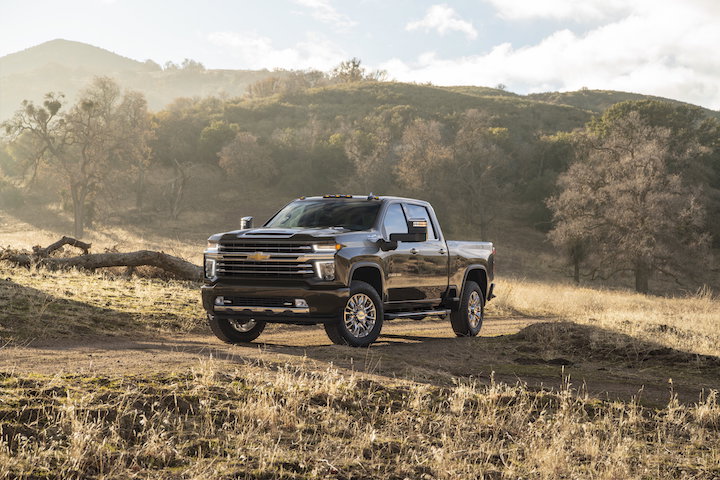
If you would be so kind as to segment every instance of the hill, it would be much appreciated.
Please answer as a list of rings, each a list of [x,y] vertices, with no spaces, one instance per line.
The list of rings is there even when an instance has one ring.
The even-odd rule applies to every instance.
[[[105,75],[115,78],[123,87],[144,92],[151,110],[160,110],[178,97],[216,96],[235,97],[244,95],[250,84],[271,76],[286,76],[287,71],[249,70],[163,69],[153,61],[140,61],[128,58],[98,47],[75,41],[56,39],[0,58],[0,120],[8,119],[24,99],[38,100],[49,91],[64,92],[70,101],[94,76]],[[405,91],[395,83],[374,85],[367,94],[374,89],[382,103],[401,103],[412,105],[416,100],[425,101],[416,94],[430,94],[433,98],[426,103],[427,108],[437,107],[441,110],[475,108],[481,105],[491,105],[502,112],[512,108],[534,112],[563,111],[537,107],[538,102],[573,108],[567,124],[576,125],[579,119],[588,117],[588,113],[599,113],[615,103],[626,100],[659,99],[679,103],[673,100],[634,93],[584,89],[576,92],[554,92],[520,95],[500,89],[477,86],[436,87],[429,85],[407,85]],[[353,103],[352,97],[338,101],[332,94],[315,91],[306,96],[308,100],[329,101],[344,104]],[[335,90],[334,96],[358,92],[341,89]],[[720,118],[720,112],[707,110],[707,114]],[[302,96],[290,97],[290,101],[300,103]],[[562,121],[561,117],[550,116]]]
[[[24,99],[40,100],[48,91],[64,92],[71,103],[78,92],[96,76],[109,76],[115,78],[123,87],[140,91],[145,94],[151,109],[159,110],[178,97],[221,95],[235,96],[243,94],[249,84],[271,75],[270,71],[228,70],[208,70],[162,69],[153,61],[142,62],[124,57],[104,49],[79,42],[57,39],[0,58],[0,120],[8,119]]]
[[[3,76],[28,73],[42,69],[49,65],[54,65],[70,67],[74,69],[81,69],[96,75],[107,75],[120,72],[146,72],[159,70],[158,66],[148,62],[144,63],[122,56],[101,48],[83,43],[61,39],[55,39],[0,58],[0,71]]]
[[[533,100],[546,102],[561,105],[566,105],[575,107],[596,113],[601,113],[608,108],[617,103],[625,101],[652,100],[664,101],[679,105],[688,105],[687,103],[671,99],[649,95],[627,92],[604,90],[594,90],[582,89],[584,90],[565,92],[549,92],[530,94],[525,98]],[[706,114],[720,119],[720,111],[716,111],[703,108]]]
[[[242,128],[259,133],[271,129],[303,126],[310,116],[321,122],[336,122],[341,119],[350,122],[358,120],[370,114],[397,109],[398,113],[411,114],[421,117],[438,119],[471,109],[478,109],[496,118],[500,126],[512,126],[514,131],[532,134],[537,131],[555,132],[559,130],[570,130],[583,125],[591,118],[591,112],[569,105],[562,105],[539,101],[512,94],[498,95],[496,90],[477,87],[445,87],[393,82],[364,82],[316,88],[262,99],[243,99],[225,107],[225,114],[228,121],[238,123]]]

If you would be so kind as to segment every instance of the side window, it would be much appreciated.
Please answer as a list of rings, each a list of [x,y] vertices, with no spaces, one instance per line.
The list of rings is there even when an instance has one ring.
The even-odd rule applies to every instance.
[[[407,233],[407,222],[401,206],[398,202],[389,206],[383,222],[383,227],[385,235],[389,236],[392,233]]]
[[[427,210],[424,206],[410,204],[406,204],[406,209],[410,219],[423,219],[427,220],[428,226],[428,240],[437,240],[438,238],[435,232],[432,221],[429,214]]]

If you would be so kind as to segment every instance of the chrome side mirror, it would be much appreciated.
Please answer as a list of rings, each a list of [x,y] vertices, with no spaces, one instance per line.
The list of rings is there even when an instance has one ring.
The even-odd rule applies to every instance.
[[[240,228],[241,230],[248,229],[252,228],[253,221],[253,217],[251,216],[241,217]]]

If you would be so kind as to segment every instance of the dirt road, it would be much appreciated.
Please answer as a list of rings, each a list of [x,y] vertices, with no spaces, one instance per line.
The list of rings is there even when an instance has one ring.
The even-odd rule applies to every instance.
[[[24,346],[5,347],[0,352],[0,371],[32,372],[46,374],[63,374],[108,375],[178,371],[196,368],[211,359],[229,369],[240,369],[251,363],[271,366],[302,363],[311,368],[322,370],[330,366],[395,381],[407,380],[443,385],[470,380],[487,383],[493,379],[509,383],[523,382],[532,388],[558,388],[565,377],[591,395],[603,399],[630,399],[639,396],[642,403],[657,406],[665,405],[670,397],[669,378],[673,378],[673,390],[683,402],[696,402],[701,392],[720,386],[720,368],[697,368],[691,365],[629,364],[621,359],[611,358],[590,361],[561,357],[553,358],[532,356],[533,346],[517,333],[527,327],[547,320],[521,318],[487,319],[479,338],[455,338],[447,321],[433,319],[387,322],[379,341],[367,350],[331,345],[321,326],[310,327],[270,325],[254,345],[225,345],[208,332],[189,334],[140,334],[129,336],[95,336],[49,340],[37,339]]]

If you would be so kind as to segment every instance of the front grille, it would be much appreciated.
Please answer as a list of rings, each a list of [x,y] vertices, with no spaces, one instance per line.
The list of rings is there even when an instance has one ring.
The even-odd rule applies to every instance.
[[[218,277],[286,278],[301,278],[313,276],[315,273],[312,259],[315,254],[311,245],[297,242],[277,241],[230,240],[221,242],[218,247],[217,268]]]
[[[225,297],[225,305],[238,306],[250,306],[273,307],[290,307],[294,306],[294,301],[292,298],[282,297]]]
[[[314,275],[313,265],[311,263],[292,261],[249,261],[242,259],[220,258],[218,261],[217,270],[218,274],[231,276],[236,275],[247,275],[269,277],[296,276]]]
[[[236,242],[224,242],[219,245],[219,253],[252,253],[256,252],[271,253],[295,253],[302,254],[312,252],[312,247],[309,245],[291,242],[277,243]]]

